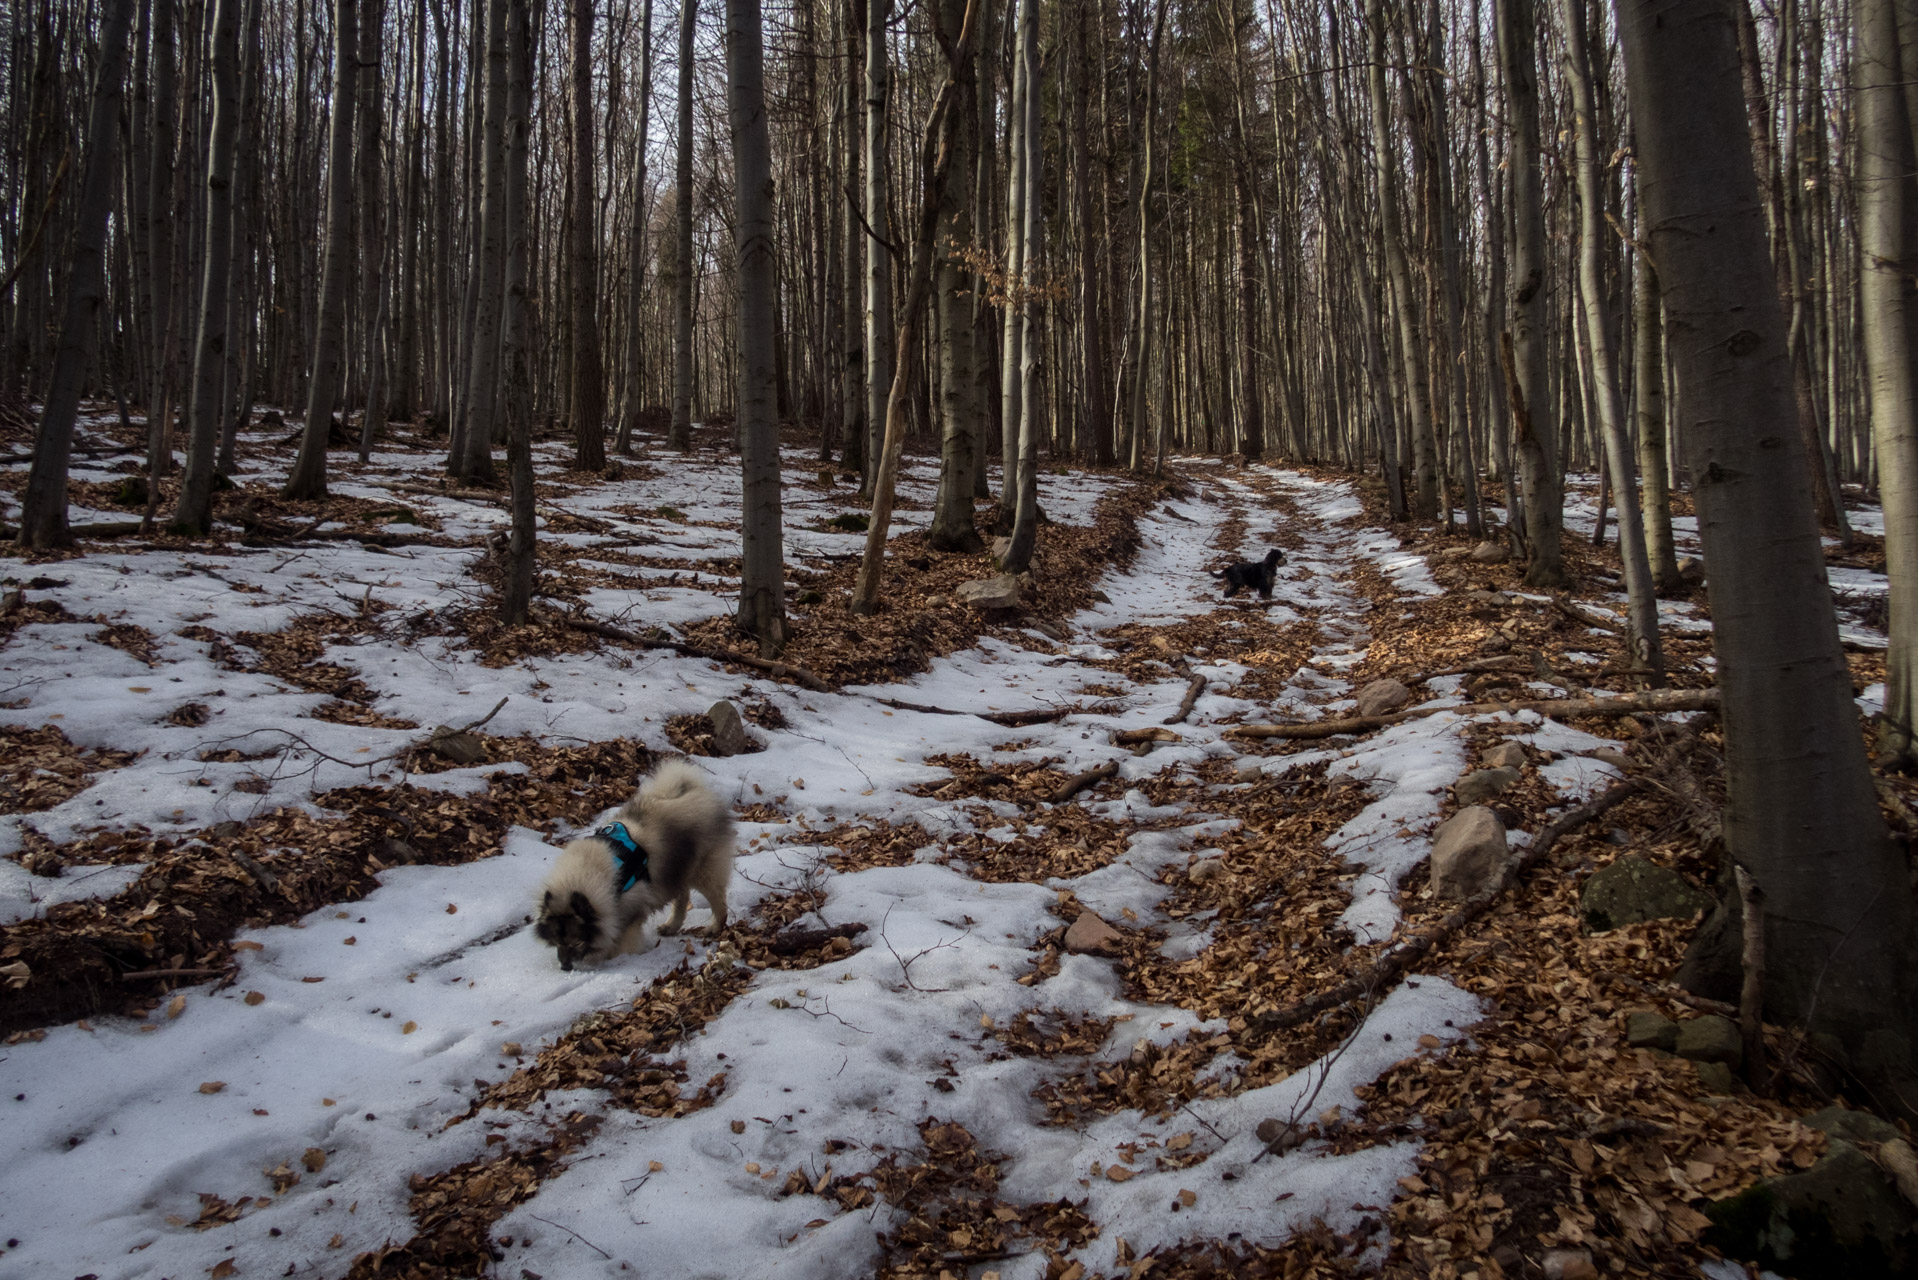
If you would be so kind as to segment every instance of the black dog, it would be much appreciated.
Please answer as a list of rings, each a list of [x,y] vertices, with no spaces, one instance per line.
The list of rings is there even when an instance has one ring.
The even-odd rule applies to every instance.
[[[1219,572],[1207,571],[1210,577],[1223,580],[1228,584],[1224,594],[1227,599],[1243,589],[1256,587],[1262,599],[1270,599],[1274,585],[1277,567],[1284,562],[1284,555],[1278,548],[1269,551],[1262,561],[1237,563]]]

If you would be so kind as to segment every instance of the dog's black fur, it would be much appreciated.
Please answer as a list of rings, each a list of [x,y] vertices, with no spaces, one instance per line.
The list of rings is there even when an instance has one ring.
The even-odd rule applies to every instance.
[[[1272,548],[1261,562],[1241,562],[1218,572],[1208,571],[1209,576],[1226,581],[1225,597],[1230,598],[1242,589],[1256,587],[1262,599],[1270,599],[1275,581],[1277,567],[1285,561],[1282,551]]]

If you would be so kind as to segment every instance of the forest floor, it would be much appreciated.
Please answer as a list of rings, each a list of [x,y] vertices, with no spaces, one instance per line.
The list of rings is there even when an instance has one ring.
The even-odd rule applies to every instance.
[[[991,1277],[1536,1274],[1551,1250],[1561,1274],[1742,1276],[1701,1241],[1709,1201],[1817,1158],[1826,1139],[1797,1118],[1825,1102],[1814,1066],[1787,1074],[1781,1098],[1710,1087],[1690,1062],[1626,1045],[1627,1011],[1697,1014],[1668,984],[1695,922],[1672,919],[1588,934],[1578,900],[1587,876],[1629,852],[1710,884],[1717,730],[1681,715],[1560,720],[1472,703],[1632,693],[1617,634],[1616,558],[1571,538],[1582,604],[1522,592],[1511,567],[1465,560],[1462,537],[1385,527],[1366,483],[1327,473],[1181,460],[1163,483],[1063,469],[1041,478],[1047,516],[1027,609],[982,616],[951,597],[991,561],[925,549],[935,464],[908,459],[881,615],[846,611],[861,502],[800,449],[785,458],[792,662],[823,688],[644,642],[737,651],[738,469],[716,431],[687,459],[653,449],[609,477],[568,471],[564,445],[540,444],[541,610],[532,626],[505,630],[490,615],[503,495],[446,488],[433,441],[401,439],[364,467],[335,452],[328,501],[282,502],[286,428],[250,433],[214,539],[90,539],[76,552],[12,560],[0,638],[0,1090],[0,1276]],[[741,820],[731,926],[565,974],[528,925],[552,848],[624,798],[640,773],[671,751],[692,752]],[[1413,971],[1309,1018],[1293,1012],[1452,909],[1431,894],[1425,860],[1458,780],[1504,743],[1522,748],[1521,778],[1494,801],[1516,847],[1627,776],[1658,780],[1564,838],[1487,913],[1436,946]],[[1237,726],[1350,715],[1357,689],[1395,676],[1432,715],[1319,742],[1233,737]],[[1870,537],[1833,564],[1863,706],[1883,673],[1870,623],[1885,580]],[[72,520],[121,520],[114,419],[91,417]],[[1704,593],[1660,606],[1676,686],[1711,684]],[[1205,569],[1285,549],[1274,598],[1224,598]],[[728,698],[746,715],[752,748],[718,758],[703,713]],[[18,514],[19,461],[0,475],[0,521]],[[1575,490],[1567,527],[1591,529],[1591,486]]]

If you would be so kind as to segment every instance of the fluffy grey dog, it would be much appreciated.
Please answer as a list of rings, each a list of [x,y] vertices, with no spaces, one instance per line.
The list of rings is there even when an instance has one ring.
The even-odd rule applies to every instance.
[[[727,917],[726,892],[734,857],[734,823],[728,806],[708,787],[700,771],[683,758],[666,762],[641,782],[634,797],[597,831],[567,843],[543,884],[535,935],[556,949],[561,968],[568,971],[584,960],[598,960],[638,950],[647,917],[671,902],[672,918],[657,931],[663,936],[680,932],[693,890],[697,889],[713,912],[712,934],[723,929]]]

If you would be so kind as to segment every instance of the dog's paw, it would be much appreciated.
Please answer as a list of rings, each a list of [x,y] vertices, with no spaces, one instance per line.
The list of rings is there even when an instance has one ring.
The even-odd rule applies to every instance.
[[[681,931],[681,927],[669,924],[662,924],[657,929],[657,933],[662,937],[677,936]]]

